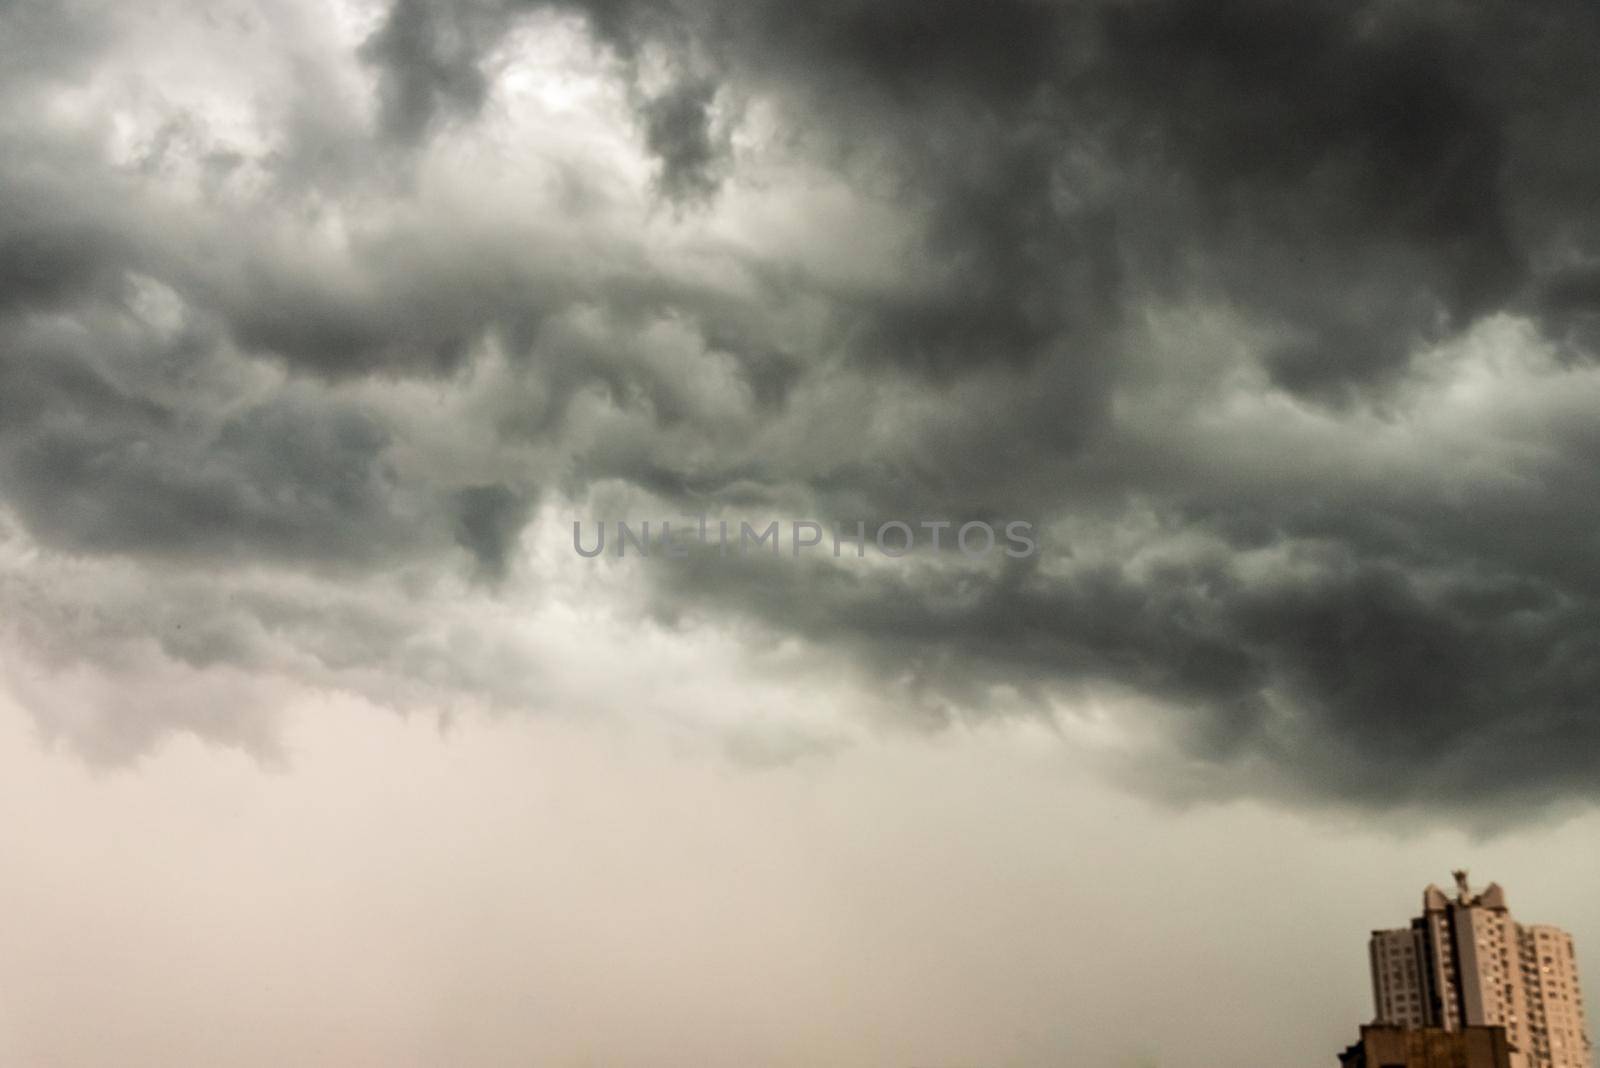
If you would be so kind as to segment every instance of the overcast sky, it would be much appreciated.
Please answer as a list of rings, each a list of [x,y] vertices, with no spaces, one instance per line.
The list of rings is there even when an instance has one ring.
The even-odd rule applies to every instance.
[[[1364,935],[1404,920],[1453,865],[1505,884],[1518,916],[1571,928],[1588,974],[1600,975],[1600,201],[1600,8],[1585,0],[1546,3],[952,0],[0,0],[0,1062],[30,1065],[1163,1065],[1327,1063],[1370,1014]],[[924,548],[898,559],[802,554],[585,559],[572,550],[573,521],[1031,522],[1041,551],[1024,559]]]

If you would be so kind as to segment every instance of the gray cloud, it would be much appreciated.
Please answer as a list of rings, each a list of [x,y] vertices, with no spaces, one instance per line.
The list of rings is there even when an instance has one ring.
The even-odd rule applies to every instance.
[[[762,508],[823,518],[1034,518],[1053,533],[1044,561],[989,572],[942,559],[864,575],[830,565],[652,561],[641,573],[661,619],[736,619],[845,653],[882,680],[911,680],[917,718],[983,715],[1002,686],[1041,710],[1102,692],[1153,705],[1177,759],[1214,770],[1204,790],[1274,790],[1368,804],[1551,799],[1593,791],[1597,581],[1593,320],[1600,221],[1590,204],[1599,85],[1583,61],[1600,39],[1593,7],[1203,3],[716,3],[401,1],[316,84],[373,78],[370,124],[347,102],[313,123],[303,102],[277,113],[253,147],[194,118],[187,141],[119,163],[95,132],[50,119],[36,104],[129,29],[61,23],[0,126],[0,496],[32,539],[48,550],[150,561],[261,562],[347,584],[388,566],[468,570],[493,591],[509,581],[536,500],[590,507],[608,495],[690,513]],[[505,183],[495,126],[517,103],[497,79],[518,61],[519,27],[581,21],[632,125],[626,134],[680,218],[649,224],[615,176],[578,166]],[[463,144],[479,148],[473,197],[438,176]],[[199,192],[173,204],[192,156]],[[212,642],[214,656],[252,666],[236,645]],[[777,133],[742,142],[763,115]],[[10,4],[7,23],[47,16]]]
[[[645,123],[645,144],[661,161],[660,183],[664,193],[673,200],[704,198],[714,193],[718,183],[713,168],[725,154],[711,128],[711,107],[716,87],[712,83],[686,81],[673,86],[644,104],[642,112]]]
[[[506,576],[515,547],[515,538],[529,519],[531,503],[503,484],[468,487],[457,492],[455,498],[456,541],[473,555],[479,575],[497,582]]]
[[[487,4],[437,4],[422,0],[401,0],[392,7],[382,27],[363,45],[361,56],[381,69],[381,123],[384,134],[406,144],[422,138],[441,115],[472,113],[482,106],[488,91],[488,81],[479,66],[480,50],[499,32],[500,14]]]

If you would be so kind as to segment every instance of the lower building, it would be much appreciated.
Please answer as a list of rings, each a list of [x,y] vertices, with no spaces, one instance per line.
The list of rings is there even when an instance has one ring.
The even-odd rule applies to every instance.
[[[1497,1026],[1470,1026],[1449,1030],[1438,1028],[1412,1028],[1380,1024],[1361,1026],[1360,1041],[1340,1054],[1340,1068],[1512,1068],[1511,1049],[1505,1028]]]

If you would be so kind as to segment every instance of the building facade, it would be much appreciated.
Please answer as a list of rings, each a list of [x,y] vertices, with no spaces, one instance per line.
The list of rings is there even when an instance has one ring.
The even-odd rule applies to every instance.
[[[1416,1028],[1380,1025],[1366,1025],[1361,1028],[1359,1041],[1340,1054],[1340,1068],[1512,1068],[1511,1051],[1505,1028],[1496,1027],[1470,1027],[1449,1031],[1437,1028]]]
[[[1423,893],[1423,913],[1406,928],[1374,931],[1369,944],[1377,1024],[1402,1029],[1431,1028],[1450,1033],[1472,1027],[1504,1027],[1511,1054],[1511,1068],[1592,1068],[1591,1045],[1587,1034],[1572,938],[1555,926],[1521,926],[1511,918],[1503,890],[1496,883],[1475,894],[1469,889],[1465,872],[1457,872],[1455,897],[1431,884]]]

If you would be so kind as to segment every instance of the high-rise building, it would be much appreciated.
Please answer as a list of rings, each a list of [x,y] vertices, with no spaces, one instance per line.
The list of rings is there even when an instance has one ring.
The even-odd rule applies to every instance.
[[[1455,872],[1456,897],[1431,884],[1423,892],[1423,913],[1406,928],[1374,931],[1369,944],[1377,1024],[1400,1028],[1458,1030],[1470,1027],[1502,1027],[1506,1030],[1513,1068],[1592,1068],[1591,1045],[1587,1035],[1572,939],[1565,931],[1545,925],[1521,926],[1511,918],[1503,889],[1493,883],[1477,894],[1470,890],[1465,872]]]

